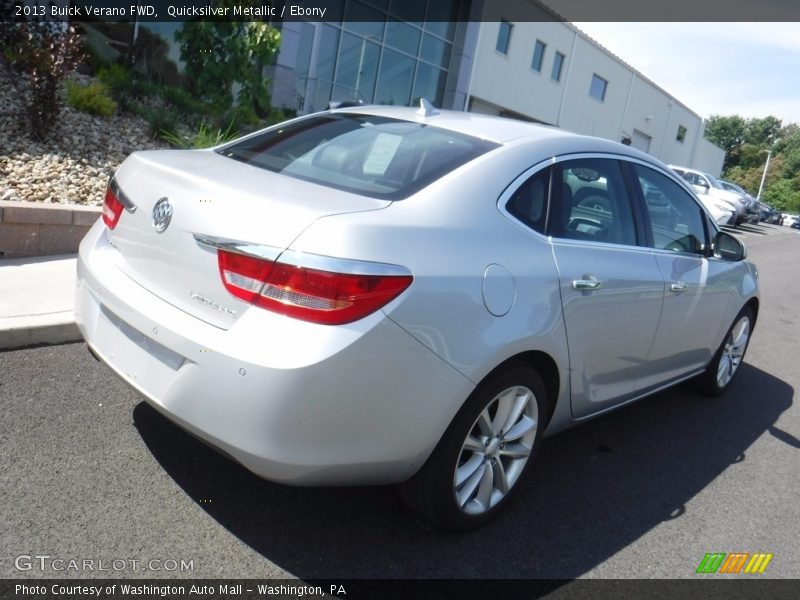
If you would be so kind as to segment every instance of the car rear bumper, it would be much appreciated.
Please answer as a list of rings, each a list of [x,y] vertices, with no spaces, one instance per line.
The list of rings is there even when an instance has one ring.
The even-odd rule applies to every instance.
[[[82,241],[79,255],[76,318],[80,330],[92,350],[161,413],[266,479],[299,485],[334,485],[391,483],[407,479],[423,464],[474,384],[379,312],[348,326],[333,327],[302,322],[256,308],[248,309],[229,330],[219,329],[163,301],[124,274],[116,265],[122,256],[105,242],[105,230],[99,222]]]

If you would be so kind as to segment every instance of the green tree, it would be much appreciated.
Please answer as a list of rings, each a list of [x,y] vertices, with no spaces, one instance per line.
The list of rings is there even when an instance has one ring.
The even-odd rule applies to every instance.
[[[766,187],[762,195],[762,200],[779,210],[795,213],[800,212],[800,189],[794,180],[786,179],[780,179]]]
[[[185,23],[175,34],[175,38],[181,45],[181,59],[184,63],[190,91],[198,98],[208,103],[215,112],[223,114],[235,106],[238,111],[261,117],[268,115],[270,104],[268,80],[263,74],[263,68],[272,58],[280,43],[280,32],[267,23],[257,21],[223,22],[197,21]],[[236,5],[254,5],[256,2],[242,2],[238,0],[219,0],[214,4],[218,7],[232,7]]]
[[[725,179],[729,180],[739,185],[752,195],[756,196],[759,187],[763,169],[763,164],[761,167],[748,169],[746,170],[739,166],[730,168],[725,174]]]
[[[713,116],[707,121],[705,137],[726,151],[724,166],[724,177],[742,186],[753,195],[757,195],[766,164],[768,150],[771,154],[761,199],[784,211],[800,211],[800,127],[792,122],[783,126],[781,120],[774,116],[746,119],[738,115],[728,116]]]
[[[728,167],[738,165],[738,153],[740,146],[745,142],[745,133],[747,125],[745,119],[738,115],[728,116],[713,115],[706,121],[704,137],[724,150],[726,154],[725,157],[724,168],[727,169]]]
[[[756,146],[771,146],[780,135],[782,128],[781,120],[773,116],[769,116],[762,118],[757,118],[749,119],[746,123],[744,134],[744,143]]]
[[[795,124],[789,124],[781,129],[779,140],[775,143],[774,148],[775,153],[785,156],[785,161],[782,176],[788,179],[800,177],[800,127]]]
[[[746,143],[737,148],[737,166],[745,170],[756,168],[762,169],[766,160],[767,152],[763,146]]]

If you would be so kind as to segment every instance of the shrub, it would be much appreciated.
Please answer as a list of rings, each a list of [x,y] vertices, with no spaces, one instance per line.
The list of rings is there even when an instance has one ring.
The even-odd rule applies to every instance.
[[[179,123],[184,122],[185,118],[172,110],[168,110],[148,107],[136,104],[134,112],[143,118],[148,122],[149,132],[151,136],[169,141],[170,136],[177,135],[179,128]]]
[[[159,95],[166,101],[173,105],[177,109],[182,112],[189,114],[203,115],[208,113],[208,109],[204,103],[194,97],[187,91],[180,87],[164,85],[160,88]]]
[[[66,81],[67,103],[68,105],[78,110],[92,114],[103,116],[110,116],[116,111],[117,105],[109,96],[105,86],[101,82],[96,82],[86,86],[83,86],[73,81]]]
[[[108,90],[114,98],[118,100],[131,94],[133,87],[133,75],[130,69],[115,63],[111,63],[98,69],[97,74],[97,78]]]
[[[80,40],[73,27],[57,22],[12,22],[0,21],[0,62],[12,75],[11,79],[16,89],[19,80],[27,80],[28,94],[23,94],[17,88],[18,96],[22,96],[32,136],[43,141],[57,120],[62,106],[58,93],[59,83],[78,66],[81,59]],[[21,73],[27,77],[20,79]]]

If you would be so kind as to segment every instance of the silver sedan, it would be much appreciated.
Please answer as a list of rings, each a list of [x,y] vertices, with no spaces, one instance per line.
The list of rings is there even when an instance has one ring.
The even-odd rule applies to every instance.
[[[739,240],[719,230],[689,186],[654,158],[621,144],[507,119],[435,110],[424,102],[422,109],[362,106],[300,117],[209,150],[136,152],[126,159],[108,185],[102,217],[80,244],[76,320],[91,350],[163,414],[264,478],[293,485],[400,484],[409,503],[433,522],[451,529],[477,528],[498,512],[530,467],[543,437],[688,379],[706,394],[722,394],[739,370],[759,309],[757,273]]]

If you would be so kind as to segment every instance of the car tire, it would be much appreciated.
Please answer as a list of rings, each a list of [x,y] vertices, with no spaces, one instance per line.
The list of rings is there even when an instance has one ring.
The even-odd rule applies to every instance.
[[[730,385],[737,373],[745,355],[754,326],[754,315],[752,309],[746,305],[737,316],[728,330],[723,341],[705,371],[693,381],[695,388],[706,396],[713,397],[721,395]]]
[[[548,413],[549,403],[544,383],[535,370],[522,363],[516,363],[491,374],[477,386],[455,417],[428,460],[413,478],[401,485],[401,495],[410,507],[436,526],[453,531],[465,531],[478,528],[493,518],[519,485],[537,454]]]

